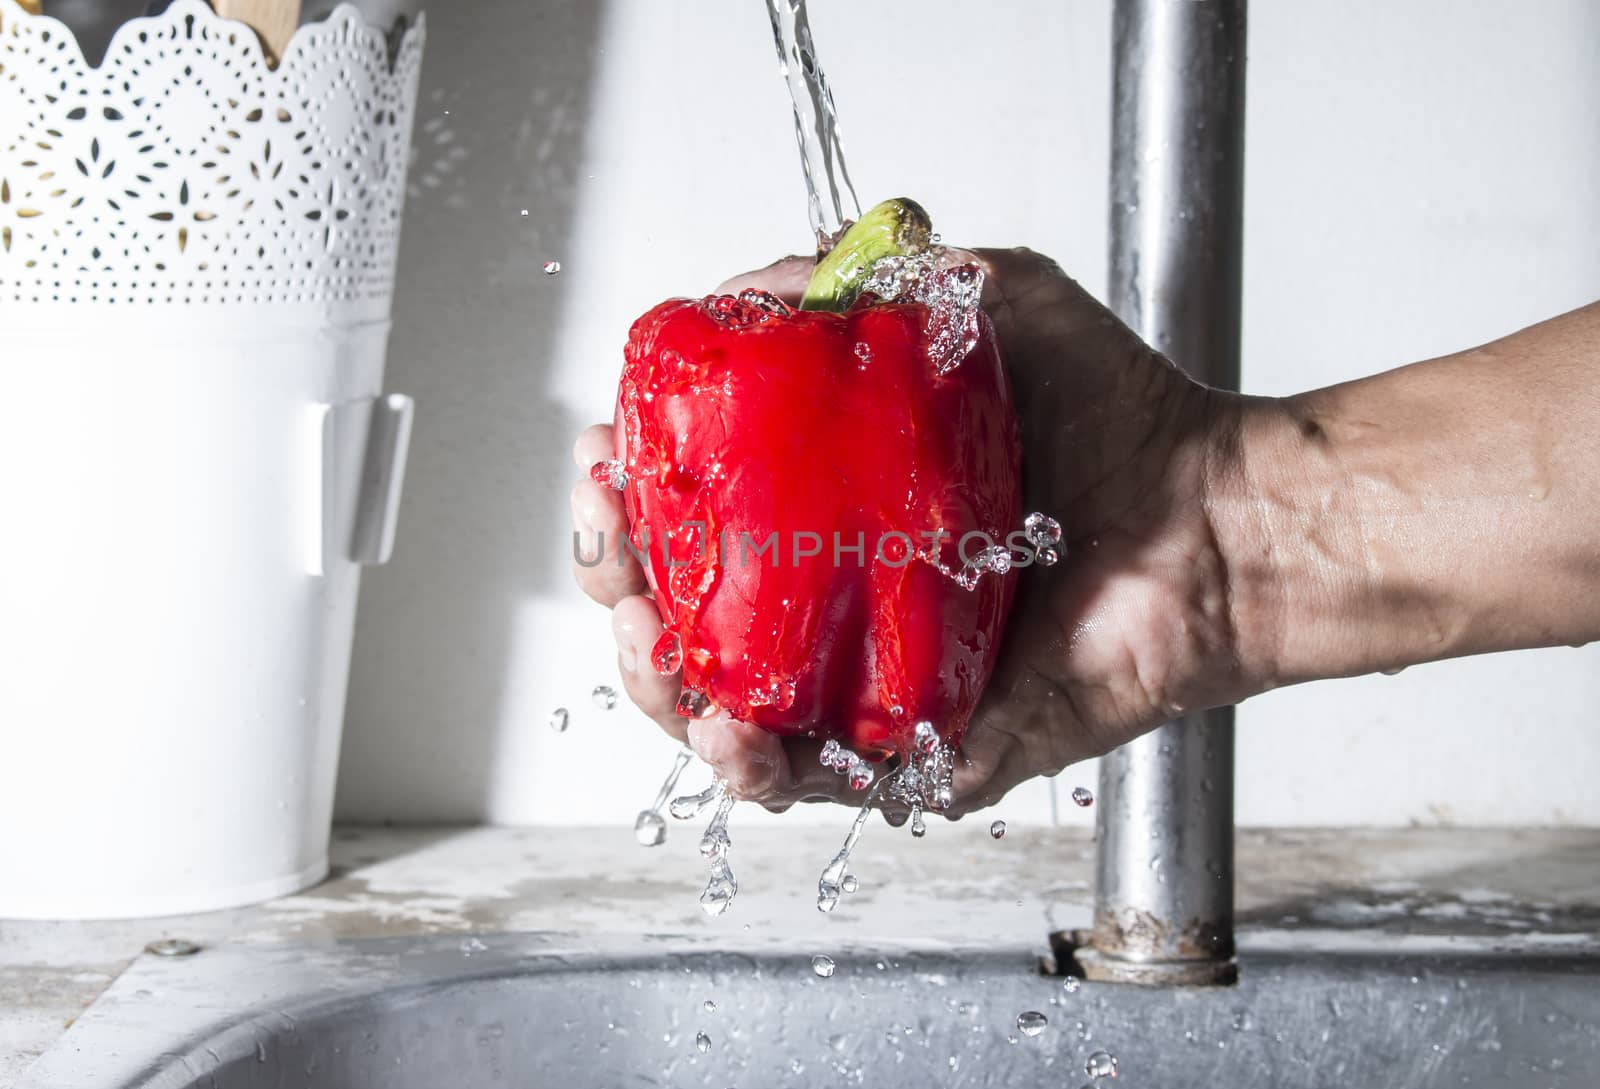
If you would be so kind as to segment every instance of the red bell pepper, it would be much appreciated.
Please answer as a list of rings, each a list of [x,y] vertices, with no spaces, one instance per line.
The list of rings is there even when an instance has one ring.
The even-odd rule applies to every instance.
[[[715,706],[781,735],[837,739],[869,759],[910,752],[916,723],[928,720],[951,746],[958,743],[994,665],[1014,588],[1006,543],[1020,520],[1020,450],[1014,406],[998,343],[974,296],[982,281],[975,269],[940,269],[925,257],[921,289],[892,291],[892,267],[927,241],[926,218],[913,203],[888,201],[860,220],[818,269],[798,311],[762,292],[662,302],[633,324],[616,410],[617,462],[597,466],[597,477],[624,490],[632,550],[640,556],[667,631],[653,655],[661,673],[682,669],[681,714],[698,715]],[[849,306],[879,257],[897,255]],[[872,291],[889,295],[926,301],[885,301]]]

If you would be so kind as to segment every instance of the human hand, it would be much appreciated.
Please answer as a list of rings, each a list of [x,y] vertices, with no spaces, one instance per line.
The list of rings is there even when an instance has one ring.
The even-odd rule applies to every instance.
[[[1228,701],[1237,682],[1226,574],[1206,501],[1209,478],[1224,470],[1230,404],[1187,378],[1138,339],[1049,260],[1027,250],[981,250],[974,255],[986,269],[985,303],[1004,348],[1016,395],[1024,445],[1025,509],[1045,511],[1060,520],[1069,552],[1063,564],[1023,570],[1000,661],[963,741],[953,783],[952,818],[995,802],[1017,783],[1107,750],[1181,711]],[[675,715],[679,678],[656,675],[648,654],[663,629],[642,570],[630,555],[615,555],[628,528],[621,496],[584,478],[573,490],[574,523],[591,552],[596,531],[606,535],[606,562],[574,568],[580,587],[612,611],[622,677],[630,698],[669,734],[690,744],[738,796],[781,810],[796,801],[856,799],[842,780],[817,762],[817,742],[779,738],[722,714],[690,722]],[[721,293],[759,287],[794,302],[810,274],[811,260],[792,258],[722,284]],[[583,469],[614,454],[612,428],[599,424],[580,435],[574,454]]]

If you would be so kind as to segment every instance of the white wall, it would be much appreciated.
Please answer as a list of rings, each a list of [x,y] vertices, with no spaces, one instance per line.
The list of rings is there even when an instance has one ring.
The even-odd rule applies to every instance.
[[[628,322],[662,296],[708,291],[723,275],[805,246],[804,202],[786,106],[759,0],[613,0],[608,4],[494,1],[433,12],[391,359],[391,387],[418,397],[418,422],[397,557],[365,584],[339,794],[344,817],[559,822],[626,821],[650,796],[672,750],[632,712],[594,710],[589,689],[617,679],[607,621],[568,582],[569,438],[583,424],[608,417]],[[1600,296],[1600,127],[1593,122],[1600,95],[1600,9],[1585,0],[1435,0],[1405,3],[1256,3],[1250,37],[1245,308],[1245,386],[1269,394],[1321,385],[1470,344]],[[814,1],[813,27],[843,115],[847,150],[863,201],[908,192],[927,204],[946,238],[973,243],[1027,243],[1056,256],[1096,292],[1104,285],[1110,5],[1102,0],[994,4]],[[1239,819],[1246,824],[1600,823],[1600,647],[1507,655],[1275,692],[1240,709]],[[1022,789],[1001,810],[1011,820],[1050,820],[1050,783]],[[554,736],[545,721],[557,704],[573,709],[570,732]],[[1095,781],[1087,766],[1063,774],[1060,788]],[[565,271],[546,278],[539,265],[553,257]],[[813,811],[785,819],[842,819]]]

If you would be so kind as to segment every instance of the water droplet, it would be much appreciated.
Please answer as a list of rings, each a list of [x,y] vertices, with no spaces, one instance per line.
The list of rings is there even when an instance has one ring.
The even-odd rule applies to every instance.
[[[1063,982],[1063,990],[1067,993],[1075,993],[1080,989],[1081,981],[1075,977],[1067,977]]]
[[[1048,1021],[1045,1015],[1038,1011],[1027,1011],[1018,1015],[1016,1022],[1018,1030],[1028,1037],[1035,1037],[1041,1034],[1047,1026]]]
[[[925,755],[933,753],[940,743],[940,739],[937,729],[931,721],[923,720],[915,724],[914,731],[914,745],[917,751]]]
[[[989,830],[991,837],[997,840],[1002,838],[1005,834],[1008,826],[1004,820],[996,820],[991,823]]]
[[[1087,807],[1093,804],[1094,800],[1094,795],[1089,789],[1082,786],[1078,786],[1073,789],[1071,793],[1071,799],[1076,806],[1083,807]]]
[[[524,217],[528,217],[530,214],[530,210],[526,208],[520,209],[520,216]]]
[[[693,757],[693,752],[684,746],[675,755],[673,765],[660,787],[652,806],[638,813],[634,827],[636,839],[642,846],[651,847],[660,845],[666,837],[666,825],[660,811],[665,806],[685,768]]]
[[[1037,548],[1058,545],[1062,537],[1061,525],[1053,518],[1040,512],[1035,512],[1027,515],[1024,521],[1024,537]]]
[[[854,347],[854,353],[860,361],[860,364],[863,369],[872,362],[873,354],[870,345],[864,342],[857,342]]]
[[[1100,1050],[1095,1052],[1088,1057],[1085,1063],[1085,1071],[1088,1076],[1095,1079],[1116,1078],[1118,1070],[1118,1060],[1114,1055],[1106,1051]]]
[[[841,889],[844,893],[849,894],[856,892],[859,887],[859,881],[856,875],[852,873],[847,873],[841,881]]]
[[[832,958],[826,955],[818,954],[811,957],[811,964],[814,974],[821,978],[829,978],[834,974],[836,966]]]
[[[852,790],[861,791],[871,785],[875,777],[875,773],[870,765],[861,760],[857,760],[850,767],[848,773],[848,783]]]
[[[1249,1011],[1241,1009],[1234,1011],[1232,1018],[1232,1026],[1235,1031],[1250,1031],[1254,1026],[1253,1018]]]
[[[560,261],[556,260],[548,260],[543,265],[543,270],[546,275],[553,276],[560,273],[562,267]]]
[[[469,937],[460,943],[459,948],[463,956],[469,957],[478,952],[486,951],[489,947],[476,937]]]
[[[619,697],[615,689],[606,685],[595,686],[592,695],[592,700],[595,706],[603,710],[611,710],[615,708]]]
[[[655,643],[651,652],[651,661],[654,669],[660,676],[671,676],[678,671],[682,663],[682,651],[679,636],[672,629],[666,629]]]
[[[558,707],[551,714],[549,720],[549,726],[555,733],[562,733],[566,731],[569,725],[570,717],[568,710],[564,707]]]
[[[675,708],[676,713],[679,717],[692,719],[705,717],[712,711],[712,705],[705,695],[697,690],[685,687],[681,692]]]
[[[1008,1044],[1016,1045],[1019,1041],[1019,1037],[1014,1034],[1008,1034],[1006,1038]]]
[[[914,807],[912,812],[911,821],[911,834],[916,838],[923,838],[926,834],[926,826],[923,817],[922,811],[920,807]]]
[[[702,1004],[702,1009],[707,1013],[714,1013],[717,1009],[717,1005],[715,1001],[707,998]]]
[[[698,1051],[703,1054],[708,1053],[711,1049],[711,1039],[705,1032],[701,1031],[696,1034],[695,1041],[695,1045]]]
[[[657,846],[664,842],[666,834],[666,823],[660,814],[653,810],[642,810],[637,815],[634,827],[636,840],[643,846]]]
[[[702,909],[708,916],[717,917],[726,911],[736,897],[738,889],[737,879],[724,859],[719,858],[713,861],[711,872],[707,885],[701,894],[700,901]]]
[[[628,476],[624,463],[618,459],[611,458],[598,461],[590,468],[590,477],[596,483],[608,489],[619,491],[625,489],[628,483]]]
[[[787,677],[770,677],[759,671],[752,671],[752,682],[746,692],[746,699],[752,706],[763,707],[770,706],[779,711],[786,710],[793,705],[796,693],[796,684]]]

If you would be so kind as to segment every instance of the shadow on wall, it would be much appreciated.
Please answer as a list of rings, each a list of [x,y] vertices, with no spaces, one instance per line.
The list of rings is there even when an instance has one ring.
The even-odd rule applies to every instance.
[[[552,353],[564,299],[563,277],[545,275],[542,265],[566,252],[582,181],[584,135],[607,5],[579,0],[557,3],[495,0],[430,13],[389,352],[387,389],[412,395],[419,406],[405,490],[400,542],[391,565],[368,572],[362,589],[341,765],[362,775],[340,774],[338,813],[345,820],[391,814],[395,795],[444,819],[478,819],[489,793],[516,610],[529,596],[551,591],[568,538],[532,513],[564,509],[575,421],[549,394]],[[395,728],[408,732],[403,764],[391,739]]]

